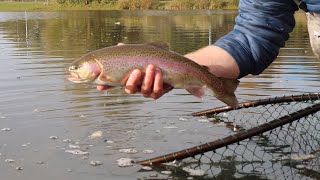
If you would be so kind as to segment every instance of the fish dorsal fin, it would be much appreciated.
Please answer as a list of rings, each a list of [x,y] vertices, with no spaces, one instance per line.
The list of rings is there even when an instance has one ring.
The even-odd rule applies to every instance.
[[[161,49],[168,50],[170,49],[169,45],[167,43],[161,42],[150,42],[152,43],[147,43],[147,45],[150,45]]]

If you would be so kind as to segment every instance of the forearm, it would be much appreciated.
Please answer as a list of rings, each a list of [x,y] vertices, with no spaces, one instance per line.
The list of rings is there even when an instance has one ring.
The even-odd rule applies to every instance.
[[[258,75],[272,63],[279,53],[279,49],[285,45],[285,41],[289,38],[289,34],[293,29],[295,23],[293,15],[297,7],[292,0],[264,0],[258,1],[240,0],[239,9],[239,14],[236,19],[235,29],[217,41],[214,45],[223,49],[232,56],[239,68],[239,74],[238,79],[249,74]]]
[[[239,68],[235,60],[228,52],[221,48],[220,47],[211,45],[212,46],[207,46],[196,51],[191,53],[186,54],[185,57],[186,57],[196,62],[201,65],[203,65],[209,67],[211,73],[215,75],[215,76],[227,78],[232,79],[236,79],[239,75]]]

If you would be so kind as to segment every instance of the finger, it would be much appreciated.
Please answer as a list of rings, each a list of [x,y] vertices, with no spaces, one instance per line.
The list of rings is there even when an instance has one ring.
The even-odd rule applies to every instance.
[[[148,65],[146,69],[145,76],[143,80],[143,82],[141,88],[141,92],[145,97],[149,97],[153,89],[152,87],[153,85],[155,74],[156,69],[154,65]]]
[[[163,80],[162,71],[158,68],[156,68],[155,71],[154,79],[153,90],[152,94],[150,96],[155,99],[156,99],[160,98],[163,94]]]
[[[136,69],[137,70],[133,70],[128,79],[125,85],[125,91],[129,94],[135,93],[139,91],[138,90],[137,86],[141,78],[142,74],[140,70]]]
[[[104,85],[98,85],[96,86],[99,91],[102,91],[107,89],[108,87]]]

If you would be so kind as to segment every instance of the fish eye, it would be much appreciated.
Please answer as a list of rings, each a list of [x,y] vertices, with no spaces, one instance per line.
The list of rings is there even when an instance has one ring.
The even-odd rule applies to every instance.
[[[75,65],[73,65],[68,68],[71,70],[76,70],[80,69],[80,67]]]

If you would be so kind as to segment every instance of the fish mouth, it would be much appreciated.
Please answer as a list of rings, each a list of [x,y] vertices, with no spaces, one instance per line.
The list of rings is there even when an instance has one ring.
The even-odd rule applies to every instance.
[[[81,78],[80,77],[77,73],[70,71],[68,72],[71,74],[69,74],[67,78],[69,78],[67,79],[73,82],[82,82]]]

